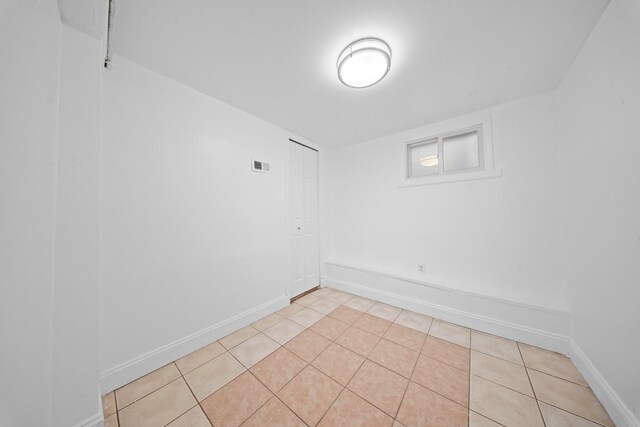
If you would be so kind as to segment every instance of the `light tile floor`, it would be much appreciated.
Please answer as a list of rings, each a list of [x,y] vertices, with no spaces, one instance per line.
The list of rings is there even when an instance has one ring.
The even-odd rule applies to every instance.
[[[135,427],[158,426],[184,427],[229,426],[447,426],[547,426],[613,426],[613,422],[570,360],[562,355],[453,324],[329,288],[323,288],[262,319],[110,393],[103,398],[105,427]]]

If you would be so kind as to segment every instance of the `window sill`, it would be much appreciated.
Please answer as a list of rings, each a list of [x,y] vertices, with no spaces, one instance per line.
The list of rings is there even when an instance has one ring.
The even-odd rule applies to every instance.
[[[481,180],[494,178],[498,178],[502,176],[502,169],[494,169],[492,170],[488,170],[475,172],[461,173],[446,175],[440,175],[427,177],[413,178],[406,179],[397,186],[399,187],[412,187],[426,185],[440,184],[458,182]]]

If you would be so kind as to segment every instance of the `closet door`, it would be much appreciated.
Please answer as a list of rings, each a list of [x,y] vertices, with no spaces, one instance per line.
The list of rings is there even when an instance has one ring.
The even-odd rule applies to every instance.
[[[290,183],[289,200],[291,224],[290,236],[291,244],[290,264],[291,268],[291,296],[294,297],[319,285],[318,194],[318,151],[290,140],[289,151],[290,166],[289,164]]]

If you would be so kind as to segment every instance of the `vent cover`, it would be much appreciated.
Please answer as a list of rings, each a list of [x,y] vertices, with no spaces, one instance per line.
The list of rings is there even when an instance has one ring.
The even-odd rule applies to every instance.
[[[252,170],[255,172],[270,173],[270,164],[265,162],[252,159]]]

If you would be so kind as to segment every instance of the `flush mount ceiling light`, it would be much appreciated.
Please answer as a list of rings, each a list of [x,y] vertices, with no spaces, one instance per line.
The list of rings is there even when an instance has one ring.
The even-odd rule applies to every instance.
[[[438,155],[430,155],[423,157],[419,158],[419,163],[423,166],[427,167],[431,167],[435,166],[439,164]]]
[[[341,53],[338,58],[337,65],[338,78],[344,85],[354,88],[365,88],[374,85],[384,78],[390,69],[391,53],[391,49],[387,43],[377,38],[364,38],[355,41],[348,45]]]

